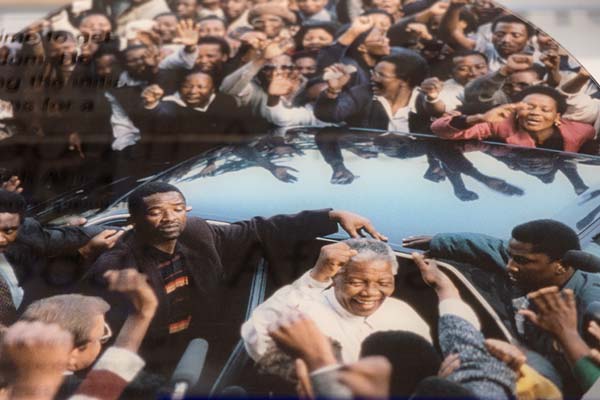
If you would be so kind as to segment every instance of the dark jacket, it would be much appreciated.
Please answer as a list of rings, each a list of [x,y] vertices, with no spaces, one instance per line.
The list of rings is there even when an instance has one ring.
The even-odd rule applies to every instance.
[[[198,306],[193,312],[205,327],[220,322],[235,303],[228,288],[232,287],[241,274],[252,268],[258,250],[271,264],[271,273],[276,285],[289,282],[297,273],[294,269],[294,251],[298,242],[337,232],[337,224],[329,220],[328,210],[316,211],[304,211],[294,215],[279,215],[267,219],[260,217],[227,225],[211,225],[201,218],[189,218],[185,229],[179,238],[176,250],[180,252],[190,275],[194,301]],[[145,251],[145,246],[134,231],[130,231],[110,250],[101,255],[84,279],[87,289],[105,298],[112,306],[108,316],[113,329],[117,330],[127,316],[128,302],[121,296],[109,293],[102,288],[102,274],[109,269],[135,268],[146,274],[159,299],[159,307],[147,336],[149,342],[167,336],[169,313],[167,297],[158,267],[158,261]]]
[[[373,94],[369,85],[361,85],[342,92],[336,99],[330,99],[323,92],[318,98],[314,108],[315,116],[322,121],[338,123],[343,122],[352,127],[363,127],[388,131],[389,118],[382,104],[378,101],[373,99]],[[409,128],[410,132],[428,132],[428,123],[419,119],[416,113],[411,112],[409,115]]]
[[[72,284],[76,283],[82,273],[82,263],[78,256],[77,250],[88,242],[91,238],[103,229],[99,227],[57,227],[45,228],[37,221],[31,218],[26,218],[21,225],[18,233],[17,240],[8,247],[5,253],[6,258],[14,269],[20,285],[24,291],[24,298],[20,307],[21,311],[33,301],[45,297],[62,292]]]

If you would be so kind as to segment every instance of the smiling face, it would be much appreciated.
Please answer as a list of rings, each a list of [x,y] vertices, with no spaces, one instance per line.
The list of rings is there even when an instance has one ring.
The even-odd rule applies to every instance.
[[[518,111],[519,127],[526,131],[535,133],[549,129],[560,120],[560,115],[557,111],[557,105],[555,101],[552,97],[542,94],[530,94],[524,98],[522,102],[527,106]]]
[[[344,271],[334,277],[333,282],[336,298],[342,307],[354,315],[363,316],[371,316],[394,291],[394,276],[392,270],[392,265],[387,261],[379,259],[374,260],[369,260],[351,261],[344,267]]]
[[[371,76],[371,86],[374,94],[388,98],[393,98],[398,92],[403,84],[402,80],[396,77],[395,72],[395,65],[386,61],[382,61],[377,64],[373,70]]]
[[[18,234],[18,230],[21,224],[20,214],[16,213],[0,212],[0,253],[4,253],[10,244],[16,240]]]
[[[505,58],[513,54],[520,53],[524,49],[528,42],[529,38],[526,26],[522,23],[499,22],[496,26],[492,36],[492,41],[496,49],[501,56]]]
[[[186,225],[187,217],[186,203],[180,193],[176,192],[167,192],[165,193],[157,193],[143,198],[144,204],[144,210],[142,215],[133,215],[132,219],[136,230],[144,240],[154,244],[173,240],[178,238],[183,231]]]
[[[555,285],[557,277],[560,272],[561,265],[559,260],[551,260],[549,256],[543,253],[535,252],[533,244],[529,243],[521,242],[513,238],[509,242],[508,250],[510,257],[507,266],[507,272],[510,280],[518,287],[527,291],[533,291],[548,286]]]
[[[176,16],[172,15],[163,15],[155,19],[155,23],[154,30],[157,32],[161,39],[163,44],[171,43],[176,36],[178,22]]]
[[[203,73],[195,73],[187,76],[182,83],[179,91],[182,99],[189,107],[202,107],[206,105],[214,91],[213,81],[210,75]]]
[[[324,29],[320,28],[314,28],[308,30],[302,39],[302,45],[305,49],[313,51],[319,50],[329,45],[333,42],[334,38],[331,34]]]

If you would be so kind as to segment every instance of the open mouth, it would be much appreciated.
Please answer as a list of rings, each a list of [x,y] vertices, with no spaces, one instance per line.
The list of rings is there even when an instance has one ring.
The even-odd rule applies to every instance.
[[[362,309],[363,310],[371,310],[378,307],[381,301],[378,299],[365,299],[353,298],[352,300],[358,308]]]

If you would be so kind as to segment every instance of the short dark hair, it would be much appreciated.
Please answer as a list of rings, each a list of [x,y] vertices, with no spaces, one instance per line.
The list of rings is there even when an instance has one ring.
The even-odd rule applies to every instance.
[[[411,87],[415,87],[421,84],[421,83],[428,75],[429,70],[427,61],[418,53],[410,49],[398,48],[394,53],[394,54],[383,57],[379,62],[388,62],[395,65],[395,73],[396,77],[405,81],[408,82]]]
[[[394,18],[391,14],[384,10],[377,8],[372,8],[365,11],[360,15],[363,16],[367,16],[375,14],[382,14],[387,16],[390,20],[391,24],[394,24]]]
[[[486,64],[489,62],[488,58],[484,53],[474,50],[462,50],[454,53],[450,56],[453,62],[455,58],[471,56],[479,56],[483,58],[485,60]]]
[[[381,331],[370,335],[361,343],[361,357],[380,355],[386,357],[392,366],[392,378],[390,384],[390,396],[407,397],[411,395],[421,380],[429,376],[437,374],[441,363],[441,358],[433,346],[423,337],[414,333],[405,331]]]
[[[527,222],[514,227],[511,234],[512,238],[520,242],[532,244],[534,252],[546,254],[552,260],[561,260],[569,250],[581,250],[579,239],[575,231],[567,225],[555,220],[544,219]]]
[[[226,40],[225,39],[221,37],[211,36],[205,36],[207,37],[203,37],[198,40],[198,46],[205,44],[212,44],[217,45],[221,48],[220,49],[221,52],[229,57],[230,51],[230,47]]]
[[[317,61],[318,53],[314,51],[305,50],[301,50],[293,53],[291,58],[292,58],[293,63],[294,62],[299,59],[304,58],[311,58]]]
[[[22,195],[20,194],[2,189],[0,189],[0,213],[4,213],[19,214],[20,220],[22,222],[24,218],[26,209],[26,202]]]
[[[532,37],[535,33],[535,29],[528,23],[520,18],[511,14],[506,15],[502,15],[496,18],[492,23],[492,32],[495,32],[496,28],[499,23],[516,23],[521,24],[525,26],[527,31],[528,37]]]
[[[144,198],[148,197],[154,194],[161,193],[176,192],[180,194],[185,202],[185,197],[181,191],[175,186],[165,182],[150,182],[134,190],[128,197],[128,210],[131,216],[139,216],[145,212],[144,206],[145,208]]]
[[[557,112],[562,114],[566,111],[567,107],[566,97],[552,87],[540,85],[535,85],[528,87],[517,94],[516,101],[521,101],[527,96],[533,94],[540,94],[545,95],[552,98],[556,103]]]

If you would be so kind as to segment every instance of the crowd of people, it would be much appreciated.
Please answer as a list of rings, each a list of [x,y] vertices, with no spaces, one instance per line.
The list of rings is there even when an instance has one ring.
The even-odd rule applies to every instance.
[[[219,225],[186,215],[190,209],[180,188],[163,182],[146,182],[128,196],[129,227],[104,229],[74,218],[64,227],[46,227],[28,216],[19,178],[13,176],[0,189],[0,397],[28,399],[150,398],[165,392],[169,376],[191,339],[200,336],[226,347],[241,338],[256,370],[276,377],[287,391],[275,394],[308,397],[520,398],[600,397],[600,261],[582,251],[576,232],[554,220],[535,220],[516,226],[509,241],[467,233],[405,238],[404,247],[424,250],[403,263],[367,218],[344,210],[321,209]],[[34,156],[49,159],[68,157],[128,165],[179,160],[197,153],[197,145],[300,126],[369,128],[376,131],[431,134],[447,140],[492,140],[519,146],[599,154],[595,142],[600,129],[600,89],[587,72],[550,37],[489,0],[97,0],[75,2],[0,43],[0,156],[6,169],[18,163],[12,144],[40,141]],[[454,192],[464,202],[478,197],[461,180],[462,173],[503,194],[521,195],[523,190],[501,179],[481,173],[453,147],[425,140],[408,155],[391,146],[409,138],[389,135],[372,138],[373,147],[396,158],[427,155],[429,181],[451,176]],[[285,183],[296,179],[289,169],[272,163],[272,157],[295,150],[278,135],[234,148],[241,160],[218,166],[209,158],[199,175],[260,165]],[[450,260],[466,276],[486,287],[487,299],[511,337],[492,339],[481,333],[484,321],[434,259]],[[439,300],[434,324],[395,295],[396,276],[413,264]],[[269,261],[269,282],[279,288],[244,320],[246,293],[235,292],[262,256]],[[332,171],[331,183],[347,184],[356,178],[345,166],[340,148],[357,145],[326,141],[316,134],[315,144]],[[353,238],[322,247],[311,269],[301,262],[298,249],[313,239],[335,233],[339,226]],[[579,194],[589,189],[568,161],[555,161],[540,179],[552,179],[561,170]],[[207,352],[207,381],[216,379],[214,352]],[[515,165],[509,156],[496,156],[504,164]],[[232,303],[245,305],[232,315]]]
[[[134,149],[149,143],[177,142],[183,155],[188,143],[205,136],[242,135],[267,132],[269,128],[314,125],[356,126],[389,131],[431,133],[447,139],[490,139],[523,146],[594,152],[593,142],[600,127],[600,104],[598,86],[575,60],[548,35],[488,0],[363,0],[340,1],[258,0],[151,0],[106,2],[97,0],[87,6],[71,5],[33,24],[1,45],[0,59],[3,79],[0,91],[3,106],[4,136],[21,135],[55,138],[45,151],[56,155],[67,149],[83,157],[111,152],[137,153]]]
[[[149,398],[170,392],[167,377],[192,339],[201,336],[217,347],[226,338],[236,280],[250,268],[258,250],[270,261],[272,278],[280,288],[255,309],[244,323],[234,323],[257,372],[280,379],[275,394],[335,398],[427,398],[528,399],[597,398],[600,394],[600,259],[582,251],[574,230],[555,220],[534,220],[514,227],[509,242],[475,233],[441,233],[434,236],[412,236],[405,239],[403,246],[426,251],[412,254],[411,261],[438,300],[435,322],[425,319],[412,305],[393,296],[397,290],[396,274],[406,275],[410,263],[399,258],[367,218],[345,211],[326,209],[247,220],[228,225],[213,225],[198,217],[187,218],[188,207],[184,196],[176,186],[152,181],[132,192],[127,202],[133,228],[118,231],[77,225],[48,228],[25,216],[25,201],[14,186],[0,191],[0,394],[3,398],[26,399]],[[478,286],[484,280],[486,298],[508,333],[501,339],[484,336],[482,316],[434,259],[449,260]],[[339,226],[353,238],[322,246],[313,267],[294,280],[298,243],[335,232]],[[245,387],[225,388],[221,395],[246,396]],[[69,270],[69,258],[79,270]],[[204,353],[206,364],[214,361]],[[373,238],[360,237],[362,231]]]

